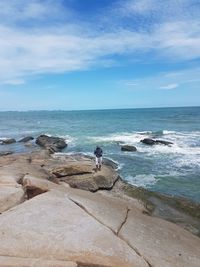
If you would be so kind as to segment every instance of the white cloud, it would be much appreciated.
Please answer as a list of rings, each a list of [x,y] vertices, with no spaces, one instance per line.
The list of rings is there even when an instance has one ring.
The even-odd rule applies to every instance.
[[[179,85],[180,84],[175,83],[173,84],[169,84],[164,86],[160,86],[160,89],[164,89],[169,90],[177,88]]]
[[[80,70],[85,70],[94,66],[108,66],[116,63],[115,55],[125,56],[127,60],[130,58],[138,59],[140,54],[150,52],[152,56],[170,61],[174,60],[181,62],[188,60],[196,59],[200,57],[200,25],[195,16],[186,20],[167,21],[151,25],[150,30],[137,31],[131,28],[127,29],[121,21],[121,17],[118,18],[120,26],[109,30],[99,31],[88,20],[86,28],[86,22],[73,20],[73,11],[63,6],[61,0],[57,1],[49,0],[41,1],[37,0],[27,1],[10,0],[9,5],[4,1],[0,0],[0,82],[4,83],[8,81],[23,81],[26,76],[40,74],[66,72]],[[144,13],[155,10],[160,11],[161,1],[145,0],[137,1],[123,1],[124,5],[123,8],[129,8],[131,12]],[[112,15],[108,17],[108,23],[112,24]],[[169,6],[180,1],[171,0]],[[189,0],[183,0],[184,7]]]

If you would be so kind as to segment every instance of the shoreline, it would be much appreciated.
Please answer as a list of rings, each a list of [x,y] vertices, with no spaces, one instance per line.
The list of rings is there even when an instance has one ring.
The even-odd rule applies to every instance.
[[[144,206],[150,216],[154,216],[176,224],[182,227],[200,238],[200,204],[184,198],[167,195],[152,191],[141,187],[137,187],[129,184],[124,181],[120,178],[121,179],[117,181],[112,190],[121,197],[124,194],[129,197],[139,200]]]

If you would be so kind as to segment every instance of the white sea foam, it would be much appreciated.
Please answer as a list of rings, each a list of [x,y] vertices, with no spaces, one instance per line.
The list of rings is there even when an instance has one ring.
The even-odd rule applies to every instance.
[[[137,186],[145,187],[153,185],[158,181],[153,174],[147,174],[149,175],[143,174],[139,174],[141,175],[132,176],[130,175],[124,178],[131,184]]]
[[[104,136],[93,137],[89,138],[94,142],[105,143],[117,143],[121,144],[124,143],[136,146],[138,153],[143,153],[145,158],[145,155],[149,157],[156,157],[158,161],[161,156],[163,160],[168,160],[175,167],[181,168],[185,167],[187,168],[196,167],[200,167],[200,131],[186,132],[179,132],[164,130],[162,138],[156,138],[159,139],[169,141],[173,143],[170,147],[162,144],[158,144],[151,146],[145,145],[139,141],[145,138],[151,138],[153,133],[149,131],[145,132],[128,132],[112,134]],[[136,155],[135,152],[127,154],[131,157]],[[165,154],[167,157],[166,159]]]
[[[144,138],[144,134],[142,133],[133,133],[123,132],[125,133],[120,133],[112,134],[105,136],[92,137],[88,137],[89,139],[94,141],[95,142],[105,142],[103,143],[109,142],[133,144],[137,143],[142,139]]]

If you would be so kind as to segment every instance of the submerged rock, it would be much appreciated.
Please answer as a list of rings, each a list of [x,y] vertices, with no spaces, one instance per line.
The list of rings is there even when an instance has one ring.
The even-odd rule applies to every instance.
[[[13,154],[13,152],[11,151],[2,151],[4,152],[0,152],[0,156],[4,156]]]
[[[152,145],[156,144],[156,141],[152,139],[148,138],[146,138],[140,141],[141,142],[148,145]]]
[[[9,139],[1,140],[1,141],[3,145],[6,144],[11,144],[16,142],[17,141],[13,138],[7,138]]]
[[[37,144],[42,147],[48,149],[52,153],[60,151],[66,147],[67,145],[67,144],[63,138],[56,137],[52,137],[45,135],[40,135],[36,140],[36,144]]]
[[[34,139],[32,136],[29,136],[25,137],[19,140],[18,142],[24,142],[25,143]]]
[[[169,145],[167,146],[174,144],[172,142],[161,140],[156,140],[156,143],[165,145]]]
[[[137,148],[135,146],[129,145],[123,145],[122,147],[121,145],[121,150],[124,151],[128,151],[132,152],[137,151]]]
[[[168,141],[162,140],[156,140],[148,138],[146,138],[140,141],[141,142],[145,144],[150,145],[159,144],[168,145],[168,146],[173,144],[173,143]]]

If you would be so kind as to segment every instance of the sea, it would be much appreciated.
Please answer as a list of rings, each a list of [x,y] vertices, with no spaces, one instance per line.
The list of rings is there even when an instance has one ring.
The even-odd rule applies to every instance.
[[[32,135],[35,138],[41,134],[62,137],[68,142],[68,147],[61,152],[65,154],[82,153],[89,155],[93,155],[94,150],[97,145],[102,147],[104,153],[104,157],[112,160],[118,164],[118,170],[122,179],[133,185],[143,187],[158,192],[170,195],[183,197],[194,201],[200,203],[200,107],[180,107],[178,108],[159,108],[102,110],[76,111],[33,111],[19,112],[15,111],[5,112],[0,112],[0,140],[7,138],[14,138],[18,140],[23,137]],[[15,144],[7,145],[0,145],[0,151],[10,150],[16,153],[27,152],[34,149],[17,142]],[[139,141],[145,138],[150,138],[164,140],[174,143],[170,146],[159,144],[151,146],[145,145]],[[137,149],[137,152],[122,152],[120,146],[124,144],[134,145]]]

